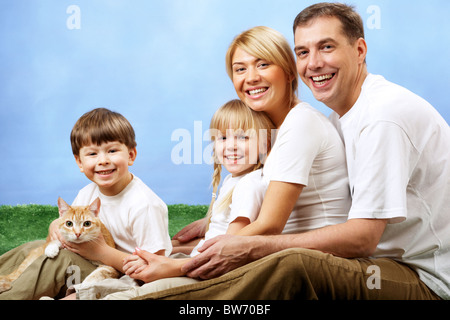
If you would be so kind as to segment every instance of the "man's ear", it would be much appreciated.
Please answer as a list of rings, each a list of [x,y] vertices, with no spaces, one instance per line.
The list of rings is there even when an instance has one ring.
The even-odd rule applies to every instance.
[[[137,155],[137,150],[135,146],[134,148],[130,149],[129,149],[128,153],[129,151],[129,158],[128,165],[131,166],[133,165]]]
[[[80,172],[84,172],[83,166],[81,160],[79,156],[76,155],[74,156],[77,164],[80,169]]]
[[[360,38],[356,41],[357,51],[358,49],[358,55],[360,63],[365,63],[368,50],[367,44],[365,40],[366,39]]]

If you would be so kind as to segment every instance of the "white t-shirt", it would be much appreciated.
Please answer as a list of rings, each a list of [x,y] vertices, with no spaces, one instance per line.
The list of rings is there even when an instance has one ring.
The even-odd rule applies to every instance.
[[[133,175],[133,179],[122,192],[117,195],[112,197],[103,195],[99,190],[98,186],[94,183],[89,184],[80,191],[73,203],[74,206],[83,206],[88,205],[94,201],[97,197],[100,197],[101,203],[99,218],[110,232],[116,244],[116,248],[124,252],[131,253],[138,247],[149,252],[154,253],[164,249],[167,256],[171,253],[172,246],[168,230],[168,210],[166,204],[146,185],[137,177]]]
[[[208,231],[205,235],[205,239],[199,242],[191,253],[191,257],[199,254],[197,249],[202,246],[204,242],[217,236],[226,234],[229,224],[239,217],[249,218],[250,222],[254,222],[259,214],[267,186],[262,180],[262,170],[260,169],[243,176],[234,177],[230,174],[224,179],[217,198],[214,204]],[[222,201],[232,190],[232,203],[228,207],[221,211],[218,210]]]
[[[351,201],[345,157],[345,151],[343,143],[336,129],[324,115],[306,103],[301,103],[289,112],[279,130],[273,147],[264,165],[263,172],[263,179],[268,184],[272,181],[284,182],[298,184],[305,186],[295,205],[294,209],[290,216],[283,233],[299,233],[327,226],[346,222]]]
[[[381,76],[369,75],[365,81],[359,98],[350,111],[341,118],[334,112],[330,117],[340,132],[345,142],[350,184],[353,200],[353,204],[349,214],[349,219],[365,218],[370,219],[389,219],[389,223],[373,257],[387,257],[406,263],[417,271],[422,281],[442,298],[450,299],[450,130],[448,124],[429,103],[406,89],[387,81]]]

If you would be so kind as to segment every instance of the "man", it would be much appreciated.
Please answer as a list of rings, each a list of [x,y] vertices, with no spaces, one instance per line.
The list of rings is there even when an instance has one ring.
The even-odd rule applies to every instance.
[[[179,289],[172,289],[147,298],[236,299],[289,299],[296,298],[319,299],[450,299],[450,207],[447,201],[450,195],[450,131],[447,123],[427,102],[407,90],[368,73],[365,61],[367,52],[362,19],[351,7],[340,4],[321,3],[311,6],[300,13],[294,22],[295,48],[299,75],[312,91],[316,99],[324,103],[334,111],[331,117],[346,144],[347,162],[353,203],[346,223],[294,235],[247,237],[220,237],[206,243],[202,254],[185,266],[189,276],[207,279],[226,274],[222,277]]]

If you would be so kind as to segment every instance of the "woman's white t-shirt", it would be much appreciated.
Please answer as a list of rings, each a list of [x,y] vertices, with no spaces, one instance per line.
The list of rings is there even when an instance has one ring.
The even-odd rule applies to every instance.
[[[263,180],[268,184],[272,181],[291,183],[305,186],[284,229],[283,233],[298,233],[346,222],[351,202],[347,171],[344,145],[336,129],[324,115],[306,103],[301,103],[290,111],[279,130],[273,147],[264,165],[263,172]]]

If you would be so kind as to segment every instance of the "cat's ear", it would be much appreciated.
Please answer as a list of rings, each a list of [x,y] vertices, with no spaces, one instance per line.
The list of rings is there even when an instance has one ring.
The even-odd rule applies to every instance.
[[[60,196],[58,199],[58,203],[59,215],[61,216],[70,209],[70,207]]]
[[[99,197],[97,197],[91,204],[89,207],[89,210],[95,214],[95,216],[99,216],[98,215],[100,211],[100,208],[101,202]]]

